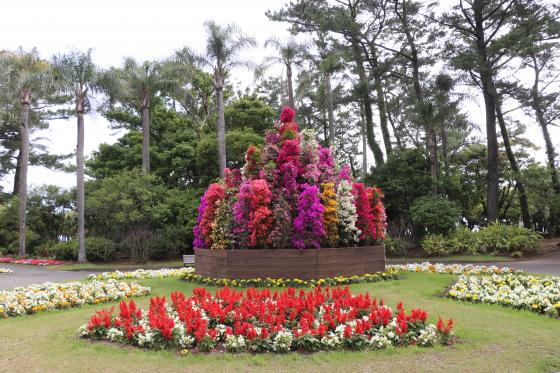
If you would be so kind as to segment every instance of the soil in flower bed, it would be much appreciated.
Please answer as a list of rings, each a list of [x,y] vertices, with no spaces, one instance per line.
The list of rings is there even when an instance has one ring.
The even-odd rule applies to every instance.
[[[268,289],[248,289],[244,292],[225,287],[216,291],[214,296],[204,288],[195,288],[190,298],[181,292],[171,293],[171,304],[163,297],[151,298],[149,311],[138,309],[134,301],[120,303],[118,313],[114,307],[98,311],[80,328],[79,333],[82,337],[119,343],[148,348],[177,348],[184,354],[190,350],[204,352],[216,351],[241,352],[285,352],[292,351],[309,352],[345,349],[355,350],[378,349],[411,345],[428,346],[451,343],[453,321],[442,322],[441,317],[436,325],[427,323],[427,312],[416,308],[407,313],[400,302],[394,310],[367,294],[352,295],[348,287],[324,288],[319,287],[307,292],[290,288],[281,292]]]

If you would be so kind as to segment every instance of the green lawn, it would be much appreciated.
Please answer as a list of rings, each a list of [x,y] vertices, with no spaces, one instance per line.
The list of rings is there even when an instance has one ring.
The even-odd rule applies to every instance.
[[[481,305],[457,302],[441,296],[442,290],[453,282],[455,276],[414,273],[406,273],[401,280],[350,286],[354,292],[366,292],[384,300],[393,307],[402,300],[407,308],[420,307],[429,311],[432,323],[440,316],[455,319],[460,342],[451,347],[421,348],[413,347],[376,352],[327,352],[312,354],[291,353],[284,355],[219,354],[179,356],[175,351],[144,351],[140,349],[78,339],[75,331],[94,311],[104,306],[98,305],[75,309],[0,320],[0,371],[15,372],[49,371],[87,372],[92,371],[115,372],[181,371],[198,372],[331,372],[410,371],[469,371],[473,372],[556,371],[560,369],[560,321],[525,311],[514,310],[495,305]],[[153,288],[153,295],[165,295],[176,290],[190,292],[196,285],[184,283],[174,277],[162,280],[141,281]],[[137,303],[145,306],[148,300],[146,296]]]

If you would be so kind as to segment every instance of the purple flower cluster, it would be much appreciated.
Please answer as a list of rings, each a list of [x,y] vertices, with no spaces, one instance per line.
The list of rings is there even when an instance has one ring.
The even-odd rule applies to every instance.
[[[320,243],[326,234],[323,223],[323,214],[324,208],[321,204],[318,185],[303,184],[298,203],[298,215],[294,221],[294,235],[292,242],[296,248],[302,249],[308,247],[320,248]]]
[[[320,182],[323,183],[334,182],[335,162],[330,148],[320,147],[319,150],[319,162]]]

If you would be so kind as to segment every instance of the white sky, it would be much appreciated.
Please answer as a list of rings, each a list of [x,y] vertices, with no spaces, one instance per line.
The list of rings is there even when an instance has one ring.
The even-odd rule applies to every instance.
[[[99,0],[87,2],[79,2],[68,0],[47,1],[41,0],[3,0],[0,5],[2,20],[0,24],[0,49],[14,49],[21,45],[25,50],[36,46],[44,58],[73,49],[85,50],[94,47],[94,61],[102,67],[120,66],[125,56],[131,56],[140,60],[165,58],[181,47],[186,45],[203,52],[205,42],[204,21],[211,18],[221,24],[237,23],[245,33],[255,37],[261,46],[255,50],[248,52],[247,57],[258,62],[266,53],[262,45],[269,36],[277,36],[282,39],[288,35],[287,25],[269,21],[264,14],[267,9],[280,9],[288,0],[206,0],[186,1],[160,0],[156,2],[144,0]],[[47,138],[44,142],[55,153],[70,153],[75,149],[76,139],[75,119],[53,121],[49,129],[34,135]],[[113,143],[119,138],[108,127],[107,121],[98,113],[87,117],[85,123],[85,150],[88,155],[102,142]],[[29,184],[36,185],[46,183],[69,187],[75,185],[75,176],[71,174],[57,173],[38,167],[31,167],[29,173]],[[483,114],[483,104],[474,102],[467,106],[473,120],[482,124]],[[542,148],[543,143],[539,128],[535,124],[529,126],[527,136]],[[232,75],[245,85],[253,85],[252,72],[236,71]],[[556,128],[552,131],[553,142],[557,147],[560,143],[560,130]],[[12,177],[8,177],[0,182],[7,190],[11,190]],[[531,152],[537,161],[544,162],[544,151]]]

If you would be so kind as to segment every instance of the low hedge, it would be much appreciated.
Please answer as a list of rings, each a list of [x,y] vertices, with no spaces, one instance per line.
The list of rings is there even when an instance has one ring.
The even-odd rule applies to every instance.
[[[85,240],[86,250],[86,254],[88,261],[99,262],[108,262],[113,260],[116,258],[119,248],[118,244],[108,239],[97,237],[87,237]],[[78,260],[79,243],[78,240],[71,240],[69,241],[60,242],[50,246],[50,255],[60,260]]]

